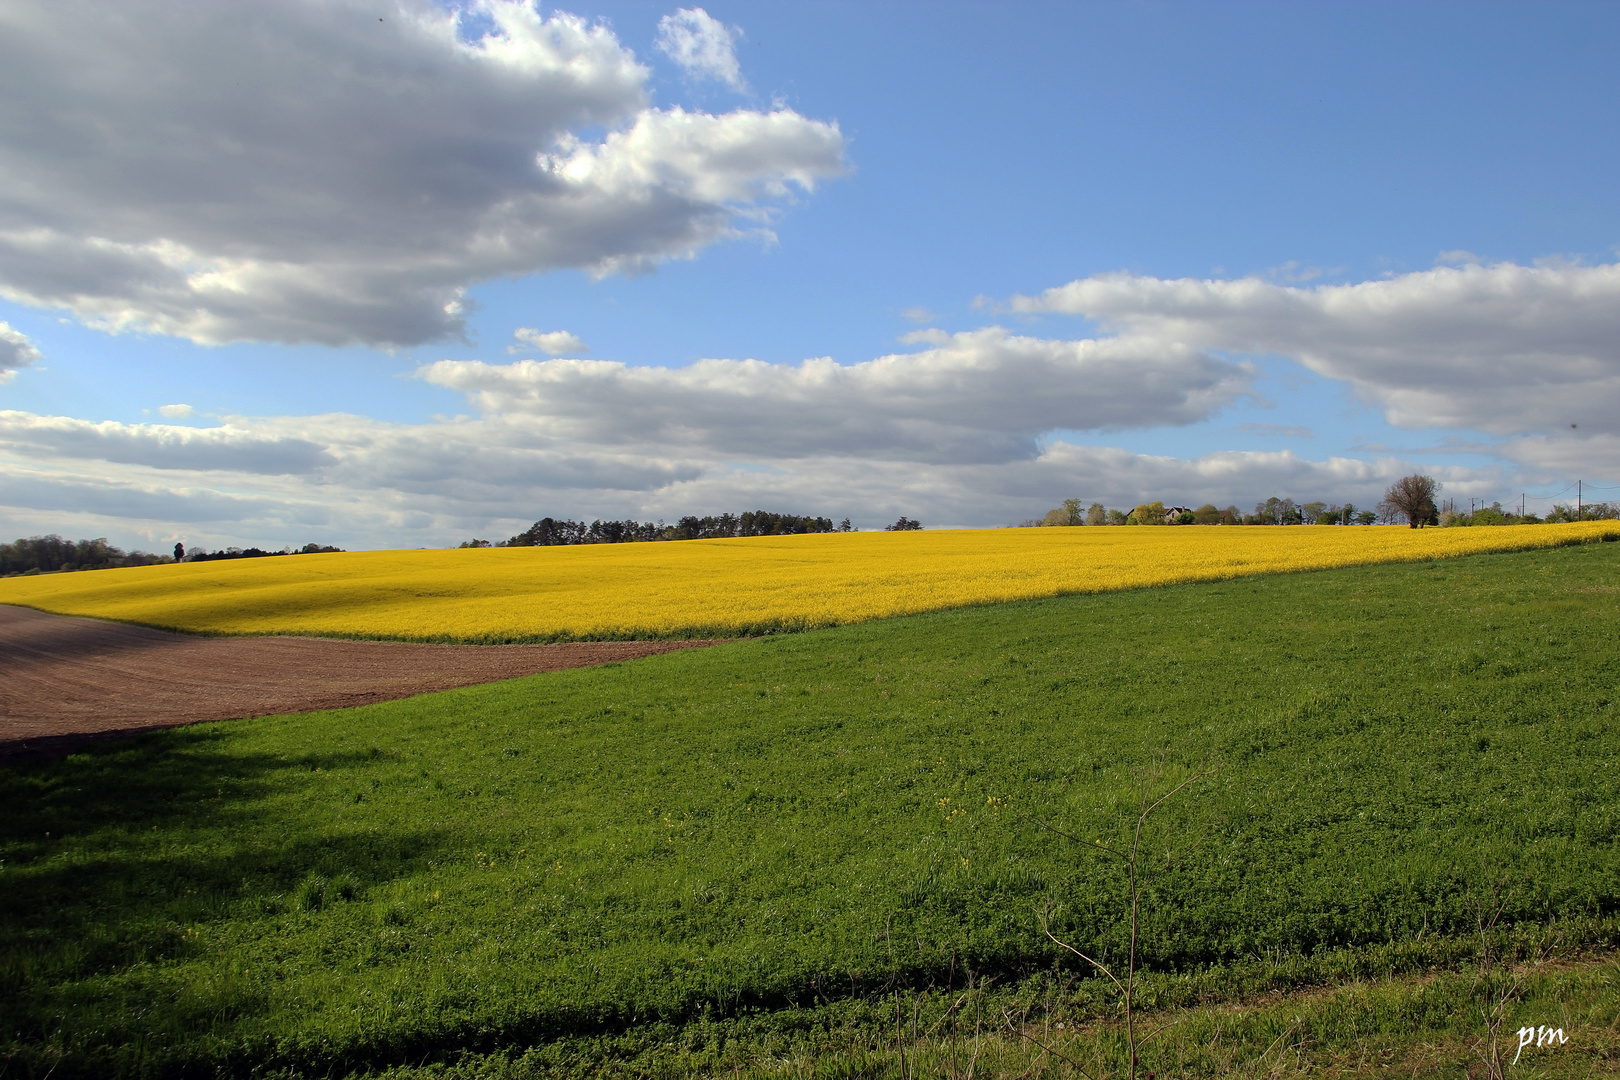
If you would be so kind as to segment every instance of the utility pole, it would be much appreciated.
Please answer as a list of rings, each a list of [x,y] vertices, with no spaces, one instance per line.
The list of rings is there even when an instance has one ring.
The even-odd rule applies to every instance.
[[[1525,493],[1521,492],[1521,503],[1520,518],[1524,517],[1525,513],[1525,500],[1526,496]]]
[[[1582,512],[1582,480],[1577,480],[1577,516],[1579,517]]]

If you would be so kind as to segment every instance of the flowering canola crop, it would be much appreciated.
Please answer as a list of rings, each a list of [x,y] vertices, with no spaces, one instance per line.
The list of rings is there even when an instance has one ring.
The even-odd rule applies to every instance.
[[[291,634],[482,642],[733,635],[818,627],[976,604],[1297,571],[1527,549],[1620,538],[1620,521],[1414,530],[1400,527],[1091,527],[836,534],[568,547],[358,552],[181,564],[12,578],[0,581],[0,602],[202,633]]]

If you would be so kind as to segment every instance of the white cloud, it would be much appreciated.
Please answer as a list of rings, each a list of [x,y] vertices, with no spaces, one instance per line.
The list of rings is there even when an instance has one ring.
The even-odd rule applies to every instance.
[[[1533,435],[1509,440],[1494,448],[1499,455],[1522,466],[1526,471],[1547,481],[1557,479],[1559,487],[1582,477],[1588,482],[1587,501],[1620,501],[1620,490],[1615,485],[1620,482],[1620,435],[1605,432],[1594,434],[1566,433],[1558,435]]]
[[[0,321],[0,384],[11,381],[18,369],[28,366],[38,361],[41,356],[40,352],[24,334],[14,329],[6,321]]]
[[[647,70],[605,25],[560,12],[543,17],[527,0],[480,0],[449,10],[428,0],[294,0],[247,9],[197,0],[127,0],[114,16],[90,0],[27,0],[0,8],[0,292],[15,302],[66,309],[93,326],[182,336],[202,343],[239,340],[410,345],[462,332],[462,290],[478,280],[574,266],[599,274],[645,268],[737,235],[767,231],[772,209],[786,196],[844,172],[839,127],[785,109],[707,114],[648,106]],[[580,135],[599,126],[607,133],[595,142]]]
[[[1321,375],[1349,382],[1362,396],[1383,406],[1389,421],[1399,426],[1473,428],[1500,435],[1577,429],[1584,433],[1620,433],[1620,264],[1599,265],[1472,263],[1355,284],[1292,288],[1253,278],[1234,280],[1164,279],[1118,274],[1088,278],[1010,302],[1016,312],[1088,315],[1128,340],[1290,357]]]
[[[229,423],[219,427],[201,428],[151,424],[96,423],[65,417],[50,417],[12,410],[0,410],[0,445],[24,457],[68,458],[139,464],[158,469],[237,472],[251,474],[308,474],[332,460],[322,446],[303,438],[279,436]]]
[[[0,446],[0,530],[15,535],[80,527],[89,535],[185,538],[187,543],[300,544],[312,539],[353,548],[450,544],[472,536],[504,538],[542,515],[652,519],[758,508],[851,517],[869,529],[906,514],[937,526],[1008,524],[1036,515],[1070,496],[1126,507],[1146,498],[1249,506],[1270,494],[1374,504],[1392,480],[1413,470],[1414,463],[1397,458],[1307,460],[1290,451],[1217,453],[1189,459],[1058,441],[1041,445],[1031,456],[1000,460],[912,461],[901,455],[852,456],[827,447],[796,457],[735,456],[700,446],[659,447],[656,438],[623,446],[592,445],[557,436],[545,418],[511,415],[394,426],[355,416],[232,418],[193,443],[175,445],[176,433],[154,425],[91,424],[59,418],[6,414]],[[1448,494],[1500,496],[1508,488],[1502,470],[1430,469],[1446,481]]]
[[[223,527],[228,533],[246,522],[285,512],[273,499],[222,492],[206,486],[179,485],[169,486],[135,482],[89,473],[72,474],[57,470],[41,472],[9,467],[0,472],[0,505],[38,513],[82,515],[86,507],[94,507],[93,520],[123,525],[127,531],[130,522],[161,522],[172,525],[204,522]],[[46,525],[48,531],[61,532],[60,526]],[[13,534],[26,530],[13,527]]]
[[[160,406],[158,412],[163,416],[170,419],[181,419],[191,416],[195,410],[189,404],[178,403]]]
[[[499,366],[475,361],[440,361],[421,370],[428,381],[466,393],[485,414],[530,417],[552,435],[588,446],[652,445],[717,456],[763,460],[846,456],[928,462],[1003,461],[1036,456],[1042,434],[1055,429],[1098,431],[1199,422],[1247,390],[1250,368],[1186,348],[1105,340],[1060,341],[1011,335],[999,326],[930,339],[935,347],[846,366],[823,357],[792,365],[710,358],[678,369],[586,360],[523,361]]]
[[[746,89],[735,53],[735,33],[700,8],[683,8],[660,19],[656,46],[694,78],[715,78],[738,90]]]
[[[716,358],[681,367],[628,365],[605,360],[537,359],[498,364],[447,359],[420,369],[421,378],[465,394],[472,416],[396,425],[355,416],[228,417],[208,427],[104,422],[0,412],[0,530],[57,514],[107,535],[176,535],[209,544],[330,542],[352,547],[431,544],[512,534],[540,515],[662,517],[759,507],[851,517],[870,528],[904,513],[933,525],[1000,525],[1038,514],[1068,496],[1125,507],[1143,499],[1250,506],[1269,495],[1374,504],[1393,479],[1420,468],[1444,480],[1448,496],[1500,498],[1569,475],[1620,476],[1620,435],[1600,423],[1518,435],[1494,444],[1310,459],[1292,450],[1219,452],[1184,458],[1057,440],[1053,431],[1113,431],[1199,423],[1250,392],[1256,369],[1217,350],[1290,355],[1410,410],[1413,388],[1455,387],[1443,400],[1458,415],[1476,416],[1493,395],[1468,386],[1469,377],[1504,380],[1526,415],[1544,415],[1577,388],[1601,401],[1612,360],[1611,267],[1464,267],[1358,285],[1296,289],[1259,281],[1180,282],[1128,277],[1092,278],[1016,304],[1023,311],[1089,314],[1117,333],[1083,341],[1040,338],[993,326],[966,332],[916,331],[912,350],[844,366],[824,357],[790,365]],[[1499,459],[1483,467],[1438,465],[1461,449]]]
[[[1245,391],[1251,372],[1241,364],[1180,348],[1140,350],[1112,341],[1054,341],[1020,336],[993,327],[946,337],[927,348],[846,366],[822,358],[783,366],[748,360],[707,360],[676,369],[574,359],[522,361],[501,365],[448,360],[423,368],[422,377],[465,393],[478,415],[418,424],[389,424],[354,416],[227,418],[212,427],[104,422],[0,412],[1,520],[35,520],[47,510],[94,506],[107,515],[127,514],[145,530],[246,543],[298,542],[319,524],[323,541],[355,546],[448,542],[471,535],[508,535],[543,514],[657,517],[760,506],[854,516],[872,526],[926,511],[935,524],[994,524],[1027,516],[1031,508],[1087,479],[1062,464],[1070,451],[1041,441],[1054,428],[1102,430],[1198,421]]]
[[[578,353],[590,351],[584,342],[571,332],[561,330],[548,332],[543,332],[532,328],[520,327],[514,331],[513,336],[519,344],[508,347],[507,351],[514,354],[534,350],[541,351],[551,356],[558,356],[569,353]]]

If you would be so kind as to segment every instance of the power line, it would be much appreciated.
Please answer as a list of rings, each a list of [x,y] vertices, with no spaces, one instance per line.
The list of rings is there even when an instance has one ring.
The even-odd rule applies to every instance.
[[[1578,482],[1569,485],[1565,488],[1550,495],[1529,495],[1526,493],[1523,497],[1534,499],[1538,501],[1549,501],[1558,497],[1572,490],[1576,489]]]

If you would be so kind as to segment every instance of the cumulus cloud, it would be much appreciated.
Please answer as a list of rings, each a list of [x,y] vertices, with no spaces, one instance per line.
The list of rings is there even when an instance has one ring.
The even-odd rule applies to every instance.
[[[670,57],[692,77],[716,79],[738,90],[746,89],[735,53],[735,32],[709,15],[703,8],[678,9],[676,13],[664,16],[659,22],[656,47]]]
[[[18,369],[32,364],[39,360],[41,355],[39,351],[25,335],[14,329],[6,322],[0,320],[0,384],[11,380]]]
[[[325,500],[334,488],[347,489],[340,499],[346,502],[368,487],[413,495],[444,496],[455,502],[502,501],[513,490],[535,485],[557,490],[645,491],[698,475],[699,467],[642,445],[632,453],[578,445],[550,436],[533,423],[497,417],[448,419],[422,424],[391,424],[349,414],[268,418],[228,417],[215,427],[197,427],[89,421],[0,410],[0,451],[31,466],[76,470],[78,461],[132,466],[146,473],[233,473],[243,477],[269,477],[310,499]],[[206,483],[229,484],[229,479],[215,476]]]
[[[1022,520],[1071,495],[1123,507],[1145,498],[1248,506],[1270,494],[1374,504],[1393,479],[1420,468],[1446,482],[1448,495],[1499,497],[1568,472],[1620,474],[1620,435],[1603,429],[1522,434],[1469,451],[1498,457],[1485,466],[1436,464],[1431,453],[1369,450],[1357,457],[1305,458],[1295,451],[1224,451],[1183,458],[1078,442],[1069,434],[1196,424],[1250,393],[1257,369],[1231,353],[1281,353],[1410,407],[1411,393],[1390,356],[1409,356],[1418,388],[1464,383],[1474,370],[1507,378],[1527,415],[1543,415],[1575,385],[1603,394],[1606,316],[1590,298],[1606,296],[1611,268],[1468,266],[1360,285],[1299,289],[1262,282],[1174,282],[1124,277],[1089,279],[1016,304],[1022,311],[1082,313],[1102,322],[1108,333],[1079,341],[1037,337],[994,326],[966,332],[914,331],[911,350],[848,365],[820,357],[792,365],[715,358],[684,366],[633,366],[608,360],[530,359],[501,364],[449,359],[420,368],[419,377],[464,395],[471,415],[396,425],[356,416],[227,417],[209,426],[101,423],[18,412],[0,413],[0,522],[34,521],[73,509],[107,536],[138,528],[210,543],[337,542],[349,547],[430,544],[511,534],[541,515],[655,518],[756,507],[847,515],[869,528],[906,514],[934,525],[990,525]],[[565,332],[525,329],[518,339],[537,347]],[[1250,424],[1250,430],[1304,439],[1306,431]],[[1545,367],[1541,387],[1509,360]],[[1452,409],[1479,408],[1463,384]]]
[[[1500,435],[1578,429],[1583,432],[1620,434],[1620,265],[1469,263],[1357,284],[1290,287],[1254,278],[1235,280],[1166,279],[1120,274],[1091,277],[1010,302],[1015,312],[1082,314],[1129,339],[1243,353],[1284,355],[1325,376],[1349,382],[1366,398],[1383,406],[1390,422],[1403,427],[1468,427]]]
[[[205,522],[231,530],[247,522],[280,512],[273,499],[222,492],[205,486],[151,484],[55,470],[43,473],[11,468],[0,471],[0,506],[52,514],[47,531],[61,531],[53,514],[67,513],[83,516],[86,507],[93,507],[92,520],[120,525],[127,531],[131,522],[160,522],[168,526]]]
[[[1521,466],[1532,475],[1561,486],[1583,477],[1587,480],[1586,497],[1589,501],[1620,501],[1620,488],[1615,485],[1620,479],[1620,435],[1609,433],[1585,434],[1571,432],[1558,435],[1532,435],[1508,440],[1492,448],[1498,455]],[[1521,485],[1510,485],[1510,491],[1518,491]],[[1532,481],[1531,489],[1539,485]]]
[[[0,529],[62,531],[67,513],[97,534],[180,537],[211,543],[303,543],[312,538],[354,547],[443,543],[499,521],[511,531],[550,508],[637,506],[653,493],[700,478],[709,463],[665,455],[652,446],[628,451],[572,445],[548,437],[534,425],[493,417],[398,425],[352,415],[259,418],[229,417],[215,427],[185,428],[0,412]]]
[[[90,0],[27,0],[0,8],[0,295],[30,305],[65,308],[93,326],[182,336],[202,343],[239,340],[410,345],[461,333],[463,289],[478,280],[572,266],[599,274],[642,269],[736,235],[766,231],[779,200],[844,171],[839,127],[783,109],[712,114],[648,106],[647,70],[605,25],[556,11],[545,17],[527,0],[483,0],[450,8],[425,0],[296,0],[248,8],[191,0],[128,0],[114,17]]]
[[[938,525],[1002,525],[1024,519],[1069,495],[1126,507],[1146,497],[1248,505],[1267,494],[1375,502],[1389,482],[1413,468],[1400,458],[1307,460],[1289,451],[1215,453],[1190,460],[1059,441],[1043,444],[1035,455],[1008,460],[923,462],[822,452],[798,458],[738,458],[694,447],[660,448],[651,440],[631,446],[590,446],[554,437],[538,417],[494,416],[395,426],[357,416],[234,418],[189,444],[153,425],[102,424],[16,413],[0,415],[0,527],[19,533],[68,529],[66,514],[90,535],[182,538],[211,545],[328,542],[350,547],[413,546],[510,535],[542,515],[661,518],[759,507],[851,517],[871,529],[904,514]],[[1501,492],[1500,475],[1440,469],[1450,492]]]
[[[70,458],[141,464],[160,469],[239,472],[253,474],[307,474],[332,460],[321,446],[306,439],[281,437],[230,424],[210,429],[150,424],[95,423],[67,417],[50,417],[12,410],[0,410],[0,445],[26,457]]]
[[[550,434],[587,446],[626,446],[642,442],[709,454],[770,460],[809,457],[868,457],[927,462],[1005,461],[1036,456],[1041,435],[1054,429],[1101,430],[1194,423],[1246,392],[1251,371],[1247,366],[1186,348],[1108,339],[1068,341],[1019,336],[993,327],[928,339],[935,347],[846,366],[824,357],[792,365],[712,358],[679,368],[572,359],[492,365],[476,361],[440,361],[421,370],[425,380],[464,392],[487,414],[529,417]]]
[[[535,350],[541,351],[551,356],[590,351],[584,342],[571,332],[561,330],[548,332],[543,332],[532,328],[520,327],[512,334],[518,344],[508,347],[508,352],[513,354]]]
[[[191,416],[195,410],[189,404],[177,403],[160,406],[158,412],[167,419],[181,419]]]
[[[444,542],[472,535],[508,535],[543,514],[659,517],[760,506],[851,515],[871,526],[926,511],[935,524],[993,524],[1022,518],[1056,491],[1084,490],[1126,501],[1140,477],[1111,460],[1082,459],[1046,435],[1055,428],[1101,430],[1195,422],[1248,390],[1248,366],[1193,350],[1033,338],[992,327],[933,340],[928,347],[847,366],[822,358],[784,366],[745,360],[706,360],[684,367],[636,367],[595,359],[527,360],[500,365],[448,360],[422,368],[423,378],[464,393],[475,414],[418,424],[392,424],[349,415],[225,419],[207,427],[89,421],[16,412],[0,413],[0,470],[11,478],[0,492],[1,519],[32,520],[74,491],[79,506],[124,507],[148,529],[203,529],[202,542],[293,543],[320,524],[325,540],[353,546]],[[223,540],[215,514],[238,505],[243,515]],[[152,525],[163,506],[167,524]]]

